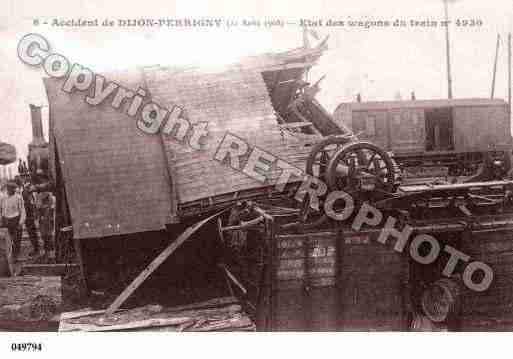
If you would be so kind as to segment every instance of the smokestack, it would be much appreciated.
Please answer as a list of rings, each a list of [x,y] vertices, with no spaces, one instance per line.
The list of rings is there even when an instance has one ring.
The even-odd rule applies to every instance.
[[[32,126],[32,131],[33,139],[31,143],[33,145],[40,145],[45,143],[43,132],[42,116],[41,111],[41,106],[37,106],[30,103],[31,118]]]
[[[43,173],[48,175],[49,145],[44,139],[43,134],[43,130],[41,106],[31,105],[30,104],[33,138],[30,144],[29,143],[28,164],[29,170],[32,175]]]

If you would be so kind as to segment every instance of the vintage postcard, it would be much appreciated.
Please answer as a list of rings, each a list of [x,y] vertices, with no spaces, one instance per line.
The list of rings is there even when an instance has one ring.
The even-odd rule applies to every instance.
[[[336,338],[350,338],[350,332],[438,332],[437,338],[456,332],[513,331],[513,144],[511,114],[513,4],[509,1],[448,0],[328,1],[65,1],[46,2],[6,0],[0,6],[0,326],[2,349],[14,357],[17,352],[44,353],[49,343],[31,334],[98,332],[92,338],[116,332],[167,334],[178,342],[182,332],[253,332],[345,332]],[[9,336],[23,331],[27,338]]]

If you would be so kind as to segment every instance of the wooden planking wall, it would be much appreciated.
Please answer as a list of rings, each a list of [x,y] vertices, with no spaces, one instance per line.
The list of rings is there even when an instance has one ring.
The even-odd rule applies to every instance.
[[[490,145],[503,146],[511,145],[511,134],[509,117],[507,113],[507,106],[503,104],[491,106],[465,106],[453,108],[453,122],[455,151],[473,151],[487,149]]]
[[[336,242],[337,234],[326,232],[324,233],[293,235],[283,235],[277,236],[276,265],[275,279],[273,297],[273,330],[338,330],[338,301],[336,283]]]
[[[142,133],[136,126],[135,119],[125,115],[126,103],[121,110],[116,110],[110,106],[115,92],[99,106],[91,106],[84,101],[86,93],[79,91],[71,95],[61,90],[62,80],[46,79],[45,84],[50,106],[50,119],[51,133],[59,153],[65,184],[67,197],[73,221],[74,235],[79,238],[100,237],[138,232],[159,230],[172,221],[173,211],[173,201],[171,197],[170,185],[160,138]],[[107,81],[115,81],[134,91],[143,84],[143,77],[139,71],[128,71],[105,74]]]
[[[249,143],[273,154],[303,170],[310,148],[304,140],[297,139],[279,129],[267,90],[259,71],[234,68],[221,72],[213,72],[190,70],[179,72],[162,68],[146,70],[146,78],[149,90],[156,102],[170,109],[175,105],[184,108],[191,123],[207,122],[209,134],[203,150],[199,151],[190,148],[187,144],[179,143],[171,135],[162,135],[168,163],[174,176],[179,202],[183,203],[233,192],[261,187],[263,184],[213,159],[219,145],[227,132],[237,135]],[[274,165],[266,183],[271,183],[281,172]]]
[[[352,127],[355,133],[361,133],[359,138],[363,140],[369,141],[387,150],[391,150],[397,153],[402,153],[421,152],[425,151],[425,120],[424,109],[420,108],[405,108],[401,109],[357,111],[352,113]],[[373,127],[374,133],[371,133],[368,125]]]
[[[358,137],[362,140],[369,141],[384,149],[390,149],[388,122],[388,111],[378,110],[380,111],[358,111],[352,112],[350,127],[351,127],[354,133],[361,133]],[[369,133],[366,127],[367,119],[370,116],[374,118],[375,130],[373,135]]]
[[[486,291],[478,292],[465,288],[461,299],[460,330],[466,331],[511,330],[513,325],[513,229],[509,228],[499,229],[500,230],[473,231],[471,235],[463,239],[461,251],[470,256],[472,260],[481,261],[489,265],[493,269],[494,278],[490,287]]]
[[[274,303],[274,329],[279,330],[401,330],[405,328],[406,320],[404,299],[406,289],[404,285],[408,279],[408,261],[404,256],[377,242],[377,232],[346,233],[328,232],[282,235],[277,236],[276,268],[273,299]]]

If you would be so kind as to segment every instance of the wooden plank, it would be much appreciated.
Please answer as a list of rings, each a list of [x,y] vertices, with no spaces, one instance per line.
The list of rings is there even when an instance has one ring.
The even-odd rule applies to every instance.
[[[189,227],[148,265],[115,300],[109,307],[106,312],[106,315],[110,315],[116,311],[126,300],[160,265],[177,249],[199,229],[206,223],[224,213],[227,209],[221,211]]]
[[[222,297],[211,299],[203,302],[174,307],[163,307],[159,305],[152,305],[121,311],[111,315],[106,315],[104,310],[95,311],[83,310],[61,314],[59,331],[118,331],[135,330],[196,331],[241,330],[254,330],[255,326],[242,310],[235,297]]]
[[[226,275],[240,290],[244,295],[247,295],[247,290],[240,282],[231,272],[227,267],[226,265],[222,264],[220,264],[220,267],[224,270]]]
[[[513,254],[511,241],[512,229],[499,229],[491,227],[490,230],[474,231],[462,243],[462,251],[471,255],[474,260],[479,260],[490,265],[494,273],[494,278],[490,288],[483,292],[477,293],[467,289],[462,293],[461,302],[461,317],[459,321],[461,330],[475,330],[480,327],[487,330],[500,330],[502,326],[501,320],[511,320],[511,308],[513,281]],[[497,226],[504,222],[498,221]],[[488,322],[484,325],[483,320]]]
[[[95,315],[85,316],[78,318],[68,319],[61,322],[60,331],[74,331],[78,330],[87,331],[109,331],[130,330],[148,327],[177,326],[191,326],[198,322],[210,318],[212,319],[217,318],[227,319],[242,311],[241,305],[230,305],[225,307],[217,308],[185,311],[181,312],[172,311],[168,312],[159,306],[149,306],[138,308],[108,317]]]
[[[81,295],[86,295],[90,292],[89,291],[86,279],[86,271],[83,256],[81,241],[80,239],[74,236],[73,239],[73,244],[75,252],[77,258],[80,271],[80,277],[81,285],[80,287]]]
[[[77,263],[64,264],[60,263],[58,264],[24,264],[21,268],[20,275],[48,276],[63,276],[67,272],[74,272],[80,269]]]
[[[313,126],[313,123],[309,122],[290,122],[292,123],[288,123],[280,124],[279,127],[282,128],[287,129],[296,128],[300,128],[304,127]]]
[[[232,296],[226,297],[218,297],[202,302],[173,307],[166,310],[168,312],[172,312],[189,310],[200,309],[206,309],[210,308],[230,305],[238,303],[238,300]],[[103,314],[105,313],[105,310],[90,310],[86,308],[86,309],[79,310],[74,312],[65,312],[60,315],[61,320],[73,319],[88,316]],[[127,311],[125,310],[119,310],[122,311]]]

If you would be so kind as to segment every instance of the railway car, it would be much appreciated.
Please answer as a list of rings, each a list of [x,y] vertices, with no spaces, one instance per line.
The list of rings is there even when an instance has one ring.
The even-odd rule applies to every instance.
[[[504,100],[472,98],[470,99],[455,99],[365,102],[342,103],[335,110],[334,119],[352,129],[361,140],[369,141],[393,153],[396,161],[412,175],[419,172],[432,170],[446,172],[451,175],[475,175],[481,164],[490,163],[499,168],[502,176],[511,169],[510,158],[512,141],[508,105]]]

